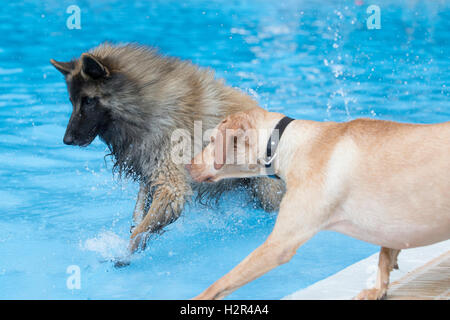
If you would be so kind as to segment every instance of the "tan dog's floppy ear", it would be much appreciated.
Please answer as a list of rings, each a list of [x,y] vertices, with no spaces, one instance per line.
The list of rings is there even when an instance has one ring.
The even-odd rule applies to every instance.
[[[216,170],[220,170],[223,166],[225,164],[226,158],[226,131],[227,123],[228,119],[225,119],[219,126],[217,132],[214,143],[214,169]]]
[[[96,79],[108,77],[110,73],[107,67],[96,58],[90,54],[86,53],[83,53],[81,57],[81,65],[82,63],[81,71],[82,75],[86,78],[89,78]]]
[[[50,59],[50,63],[59,71],[65,76],[71,72],[75,67],[75,63],[74,61],[66,62],[60,62],[53,60],[55,59]]]
[[[214,160],[214,166],[215,170],[220,170],[226,162],[227,156],[227,152],[234,151],[234,145],[236,142],[238,137],[244,135],[247,130],[251,128],[247,113],[240,112],[228,117],[222,121],[218,128],[218,131],[215,139]]]

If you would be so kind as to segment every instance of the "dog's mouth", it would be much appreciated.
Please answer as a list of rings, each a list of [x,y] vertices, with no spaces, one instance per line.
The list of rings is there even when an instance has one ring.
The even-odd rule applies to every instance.
[[[94,139],[96,138],[97,134],[97,126],[94,126],[88,133],[87,138],[82,141],[76,141],[74,144],[80,147],[86,147],[91,144]]]
[[[214,177],[210,176],[209,176],[205,178],[204,178],[202,182],[210,183],[214,183],[215,181]]]
[[[193,180],[199,183],[203,183],[203,182],[207,183],[211,183],[215,182],[214,177],[210,176],[192,176]]]
[[[191,171],[190,173],[193,180],[199,183],[204,183],[202,182],[208,183],[212,183],[216,181],[215,177],[212,175],[206,175],[196,174],[196,173]]]

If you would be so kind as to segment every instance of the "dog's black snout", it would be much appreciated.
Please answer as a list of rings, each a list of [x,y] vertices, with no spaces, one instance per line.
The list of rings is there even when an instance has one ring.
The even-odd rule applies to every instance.
[[[72,145],[74,142],[73,136],[71,135],[66,134],[63,139],[64,144],[68,145]]]

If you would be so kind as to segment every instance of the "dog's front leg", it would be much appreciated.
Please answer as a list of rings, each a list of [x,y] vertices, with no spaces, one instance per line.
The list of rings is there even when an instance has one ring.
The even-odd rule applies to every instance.
[[[164,227],[178,219],[184,207],[187,197],[192,194],[190,186],[187,182],[184,169],[170,163],[164,166],[160,166],[158,170],[154,172],[152,182],[148,187],[152,192],[152,202],[147,213],[138,226],[133,231],[130,241],[130,249],[131,253],[135,252],[140,246],[145,247],[146,239],[149,234],[161,231]]]
[[[259,247],[248,256],[238,265],[227,274],[212,285],[202,293],[194,298],[194,300],[211,300],[222,299],[226,296],[247,283],[259,277],[274,268],[280,265],[288,262],[295,253],[297,249],[302,243],[298,243],[286,244],[267,240]]]
[[[138,194],[136,204],[133,213],[133,221],[134,225],[132,227],[131,231],[141,222],[144,216],[144,212],[146,203],[148,196],[149,190],[147,184],[143,182],[141,182],[140,187]]]
[[[316,233],[320,228],[322,224],[322,216],[310,207],[299,205],[294,196],[286,194],[281,204],[281,208],[275,225],[273,230],[265,242],[248,256],[239,264],[227,274],[217,281],[206,290],[193,299],[202,300],[221,299],[240,287],[264,274],[274,268],[289,261],[296,252],[299,247]]]
[[[390,272],[394,269],[398,269],[397,258],[400,250],[382,247],[380,251],[377,278],[376,284],[374,288],[364,290],[357,295],[354,299],[361,300],[377,300],[384,299],[386,296],[389,283]]]

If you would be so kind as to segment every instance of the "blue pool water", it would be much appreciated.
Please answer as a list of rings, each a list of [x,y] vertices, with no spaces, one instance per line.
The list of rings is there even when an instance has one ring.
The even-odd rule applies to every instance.
[[[341,121],[363,117],[430,123],[450,120],[449,89],[450,81],[450,2],[442,1],[331,1],[217,1],[106,1],[28,1],[1,1],[0,17],[0,298],[89,299],[183,299],[193,297],[233,267],[261,243],[271,231],[276,216],[254,208],[240,191],[227,195],[214,210],[194,203],[185,210],[182,218],[168,228],[166,233],[152,241],[148,250],[136,256],[130,266],[116,270],[108,259],[122,252],[126,246],[137,187],[135,183],[113,179],[110,160],[103,161],[107,148],[98,139],[85,149],[63,145],[62,138],[71,110],[63,78],[49,63],[49,59],[68,60],[103,41],[124,42],[133,41],[159,47],[162,52],[214,68],[228,83],[250,93],[265,107],[297,118]],[[326,277],[377,251],[378,247],[335,233],[323,231],[303,246],[289,264],[282,266],[233,293],[231,299],[277,299]],[[378,4],[381,10],[381,30],[368,30],[366,26],[368,4]],[[76,3],[81,9],[81,30],[68,30],[66,7]],[[68,290],[66,268],[75,264],[81,269],[81,289]]]

